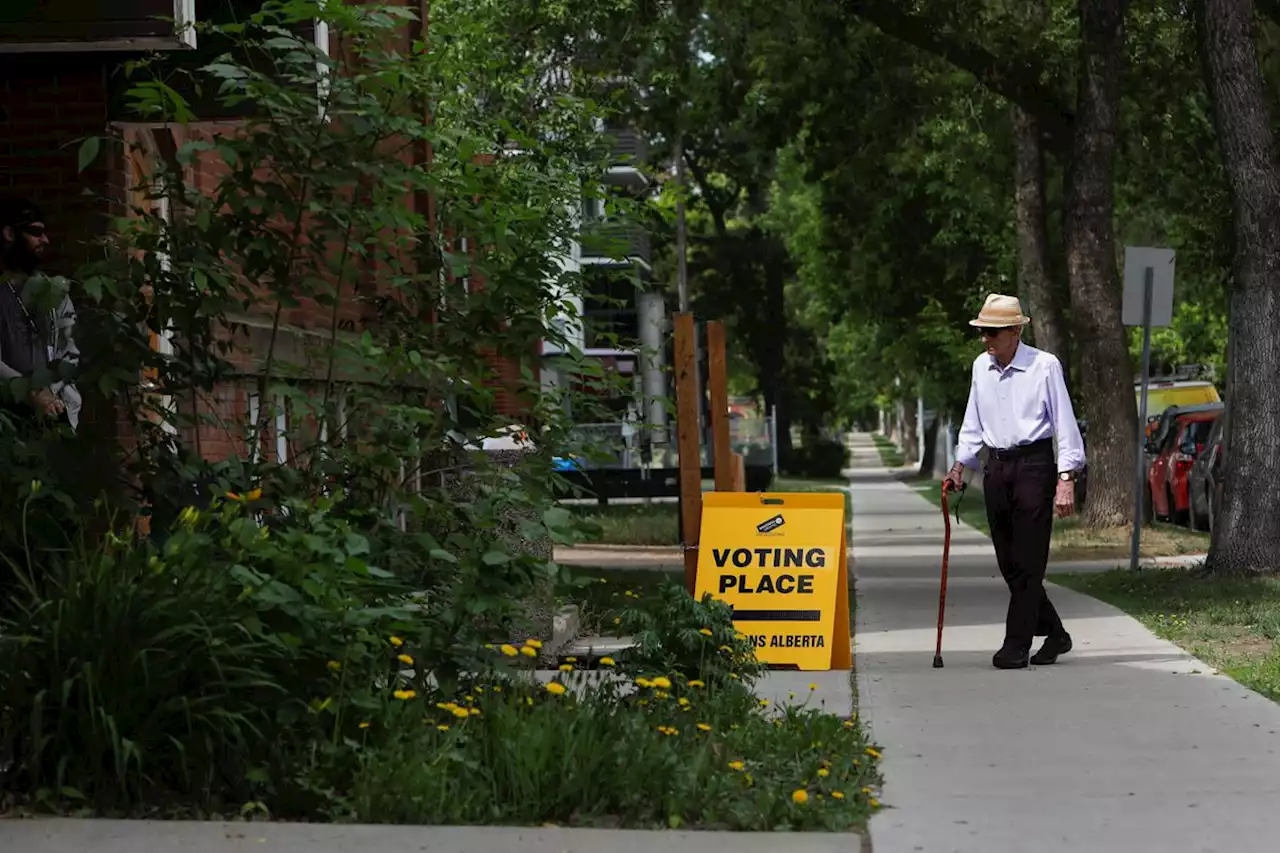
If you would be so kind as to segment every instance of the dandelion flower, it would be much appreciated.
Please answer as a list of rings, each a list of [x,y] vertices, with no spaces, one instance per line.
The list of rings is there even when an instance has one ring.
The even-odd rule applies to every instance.
[[[509,644],[503,644],[500,649],[503,655],[510,657],[515,657],[518,653],[517,649],[513,646]]]
[[[390,636],[389,639],[390,644],[395,647],[401,647],[404,643],[403,639],[397,636]]]
[[[817,770],[817,775],[820,777],[825,778],[830,775],[830,771],[826,768],[821,768]]]
[[[414,659],[410,655],[406,654],[401,654],[397,656],[397,660],[406,665],[410,665],[410,666],[414,664]]]
[[[712,731],[712,727],[708,724],[700,722],[696,724],[697,730],[704,732],[708,732]]]
[[[397,690],[393,692],[394,697],[399,700],[408,700],[416,697],[416,691],[411,689],[407,690]]]
[[[732,770],[740,772],[745,769],[745,763],[740,760],[736,760],[728,763],[728,767]]]
[[[758,704],[762,707],[766,707],[769,705],[769,701],[766,699],[760,699]]]
[[[520,654],[521,654],[527,657],[537,657],[537,652],[535,648],[529,646],[525,646],[520,649]]]
[[[476,708],[469,708],[468,713],[472,716],[478,716],[482,713],[480,709]]]
[[[261,488],[255,488],[247,493],[245,496],[245,500],[250,501],[255,501],[261,498],[263,493]]]
[[[671,683],[669,679],[664,676],[657,676],[652,681],[654,687],[665,690],[671,688]]]
[[[803,804],[807,803],[809,799],[809,795],[807,791],[803,789],[797,789],[792,793],[791,798],[794,803],[799,804]]]
[[[713,636],[713,632],[707,628],[703,628],[699,630],[700,635],[701,634],[708,637]]]
[[[807,688],[811,691],[815,691],[818,689],[818,685],[815,683],[810,682]]]
[[[525,645],[534,649],[539,649],[539,650],[543,647],[543,643],[541,641],[534,639],[528,639],[525,641]]]
[[[649,688],[653,686],[653,682],[645,678],[641,677],[635,679],[636,686],[643,688]]]
[[[683,707],[686,707],[690,705],[690,700],[685,697],[680,697],[678,700],[678,704]]]
[[[559,666],[559,671],[564,672],[570,672],[574,670],[574,666],[570,663],[566,663]]]
[[[873,809],[879,808],[880,804],[878,800],[874,798],[870,798],[868,802],[870,807]]]
[[[437,726],[438,731],[442,732],[446,732],[450,730],[449,725],[441,724]]]
[[[566,688],[564,685],[557,682],[552,682],[545,685],[545,689],[552,694],[557,696],[562,695],[566,692]]]
[[[869,787],[865,787],[861,789],[861,793],[868,795],[872,794],[872,789]]]
[[[703,681],[695,679],[688,682],[688,686],[692,688],[701,688],[705,687],[705,683]]]
[[[469,712],[467,709],[456,706],[454,706],[448,709],[456,718],[463,719],[467,718],[469,716]]]
[[[847,729],[851,729],[855,726],[852,720],[845,720],[843,723],[843,727]]]
[[[718,647],[719,651],[727,653],[732,653],[733,649],[726,645],[722,645]]]
[[[576,663],[578,659],[574,656],[569,656],[565,658],[566,662],[571,663]]]
[[[501,693],[503,689],[499,686],[495,686],[491,688],[493,692],[497,693]]]
[[[341,670],[342,665],[339,661],[331,660],[326,663],[329,670],[337,672]]]
[[[474,696],[470,695],[465,695],[464,698],[466,701],[470,702],[474,701]],[[483,688],[478,689],[482,692]]]
[[[669,695],[666,691],[656,690],[654,693],[655,698],[661,699],[665,699],[669,697]]]
[[[843,800],[845,796],[843,792],[839,791],[832,791],[831,794],[832,798],[839,800]]]
[[[875,759],[879,759],[881,757],[881,753],[873,747],[867,747],[865,751],[867,755]]]
[[[365,721],[366,722],[361,722],[357,725],[361,729],[367,729],[371,726],[369,722]]]
[[[599,659],[599,662],[601,665],[609,667],[616,666],[616,661],[611,657],[606,656]]]

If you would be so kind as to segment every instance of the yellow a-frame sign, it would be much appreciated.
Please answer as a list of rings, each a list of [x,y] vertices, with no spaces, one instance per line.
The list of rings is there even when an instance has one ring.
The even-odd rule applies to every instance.
[[[852,667],[849,615],[845,493],[761,493],[709,492],[704,494],[695,593],[697,599],[708,593],[733,607],[735,628],[752,639],[760,662],[806,670],[840,670]]]

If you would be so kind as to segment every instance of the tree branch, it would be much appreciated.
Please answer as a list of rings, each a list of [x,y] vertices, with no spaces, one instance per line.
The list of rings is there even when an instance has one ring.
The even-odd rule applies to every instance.
[[[843,7],[854,15],[872,24],[884,34],[938,57],[973,75],[982,86],[1016,104],[1027,113],[1035,116],[1056,150],[1069,150],[1074,117],[1073,111],[1056,93],[1040,84],[1040,68],[1033,58],[1026,56],[1011,58],[1000,57],[980,45],[943,32],[927,17],[902,10],[902,0],[844,0]],[[1271,2],[1280,6],[1280,0],[1260,0],[1264,3]]]

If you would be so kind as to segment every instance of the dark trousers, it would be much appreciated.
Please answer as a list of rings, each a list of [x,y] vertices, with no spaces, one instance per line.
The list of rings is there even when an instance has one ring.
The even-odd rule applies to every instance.
[[[990,451],[983,482],[988,521],[999,567],[1011,593],[1006,622],[1005,647],[1029,650],[1035,636],[1060,636],[1067,633],[1043,586],[1053,523],[1053,503],[1057,480],[1057,471],[1051,439],[1012,452]]]

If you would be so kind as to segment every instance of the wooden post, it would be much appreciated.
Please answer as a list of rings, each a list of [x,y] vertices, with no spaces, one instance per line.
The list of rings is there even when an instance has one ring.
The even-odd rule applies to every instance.
[[[734,452],[732,455],[732,479],[731,490],[737,492],[745,492],[745,459],[743,454]]]
[[[701,448],[698,412],[698,379],[696,370],[694,317],[690,313],[682,312],[675,315],[674,330],[674,367],[677,403],[677,431],[681,517],[683,534],[685,584],[691,595],[695,591],[701,514]]]
[[[712,426],[712,448],[714,463],[714,483],[716,491],[733,491],[733,467],[728,409],[726,344],[724,322],[717,320],[707,322],[708,373],[710,418]]]

